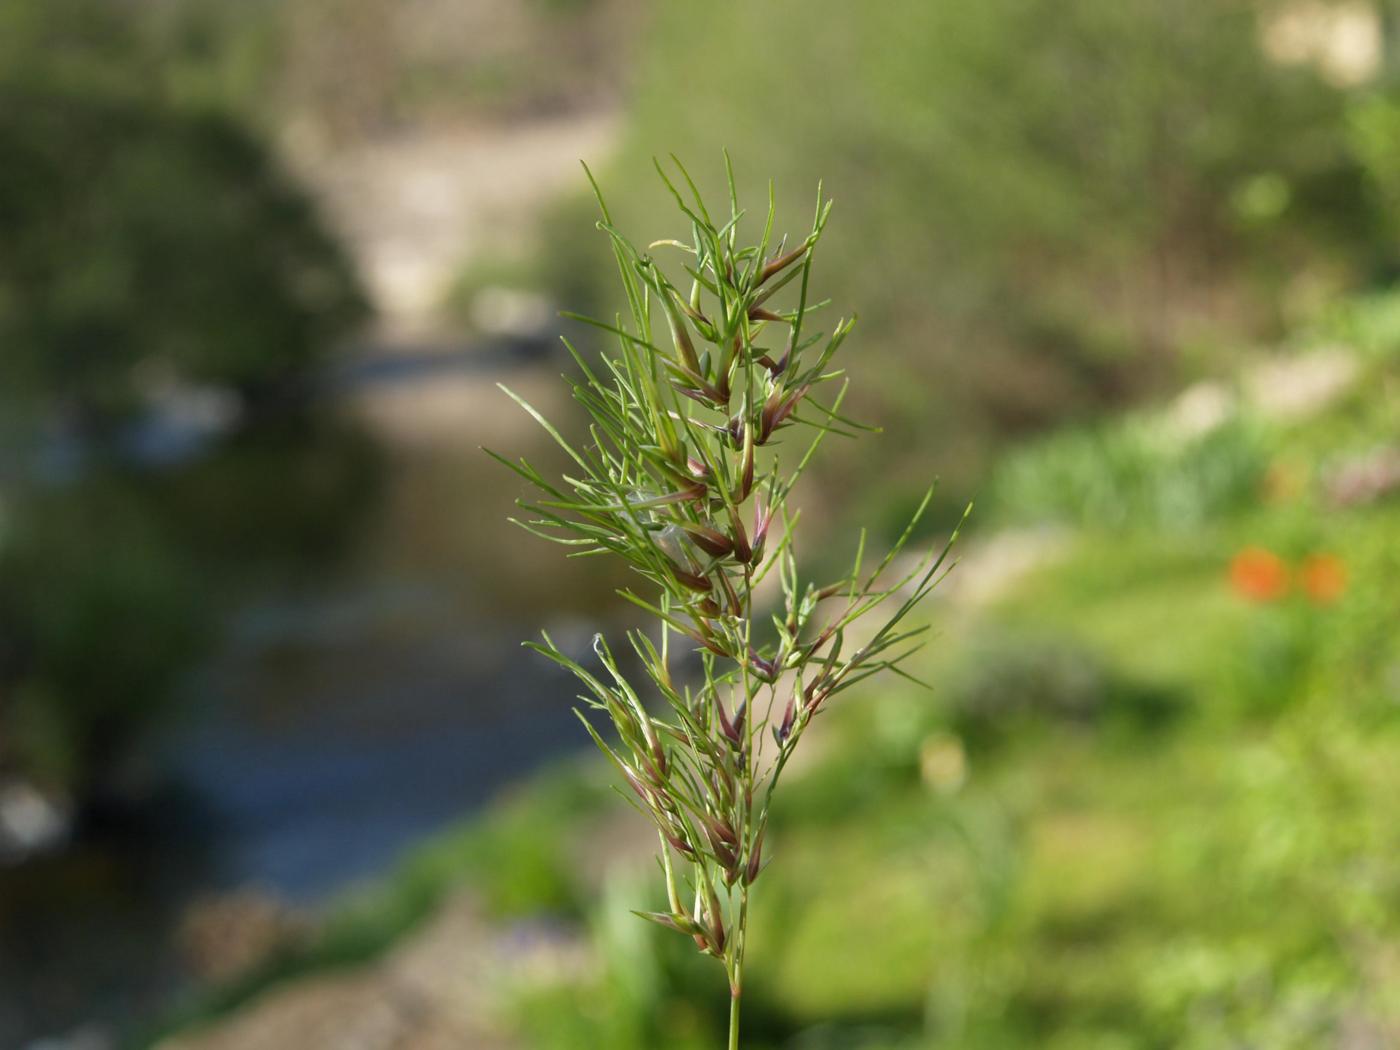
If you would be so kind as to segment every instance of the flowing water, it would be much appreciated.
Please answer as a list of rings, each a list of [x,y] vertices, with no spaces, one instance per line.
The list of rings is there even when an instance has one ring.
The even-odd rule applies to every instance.
[[[386,478],[367,538],[354,558],[334,574],[264,587],[235,612],[217,651],[187,683],[181,714],[169,727],[154,761],[165,789],[138,824],[96,829],[71,850],[0,876],[0,1047],[23,1046],[38,1035],[71,1032],[89,1023],[108,1033],[159,1014],[191,980],[176,945],[180,919],[194,899],[250,887],[294,907],[314,911],[361,882],[384,875],[412,845],[462,819],[542,762],[588,743],[568,713],[574,690],[556,668],[519,650],[519,641],[547,625],[560,643],[584,653],[593,631],[614,626],[623,614],[610,594],[617,581],[599,559],[570,560],[503,521],[520,489],[513,476],[478,451],[483,443],[549,461],[537,430],[493,385],[502,377],[560,411],[558,368],[514,357],[484,354],[383,360],[342,375],[335,396],[380,435]]]

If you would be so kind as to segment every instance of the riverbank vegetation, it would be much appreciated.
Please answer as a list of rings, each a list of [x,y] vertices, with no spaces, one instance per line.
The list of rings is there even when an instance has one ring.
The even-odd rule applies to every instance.
[[[621,229],[653,228],[671,204],[646,178],[651,157],[682,151],[686,159],[733,150],[741,192],[761,196],[771,175],[783,200],[820,173],[842,217],[830,240],[830,284],[860,306],[866,351],[880,378],[847,406],[883,420],[899,451],[889,468],[873,479],[838,445],[823,475],[881,504],[918,482],[926,452],[935,449],[953,518],[1006,442],[1164,393],[1202,375],[1228,372],[1242,349],[1280,338],[1334,296],[1393,274],[1397,260],[1387,217],[1395,179],[1395,153],[1383,145],[1394,105],[1383,77],[1363,68],[1331,76],[1298,56],[1281,61],[1272,41],[1291,4],[1195,0],[1167,11],[1155,3],[996,1],[977,5],[891,5],[853,15],[841,3],[711,4],[702,12],[662,8],[644,25],[637,88],[621,148],[599,176],[616,187],[615,220]],[[619,304],[606,280],[606,255],[590,236],[586,193],[546,218],[533,280],[557,300],[608,317]],[[710,70],[702,89],[681,89],[682,70]],[[706,192],[722,191],[719,172],[699,170],[696,177]],[[797,228],[802,216],[780,211],[779,228]],[[769,60],[773,41],[782,41],[784,61]]]
[[[908,684],[854,692],[812,739],[816,757],[795,772],[764,846],[782,859],[754,904],[752,981],[744,1008],[754,1046],[913,1047],[1325,1045],[1358,1030],[1385,1042],[1400,1032],[1390,899],[1400,881],[1396,832],[1378,802],[1399,788],[1389,756],[1400,740],[1400,654],[1396,642],[1400,479],[1394,470],[1400,329],[1393,297],[1357,301],[1296,341],[1285,361],[1304,375],[1320,349],[1344,345],[1355,372],[1303,418],[1255,420],[1248,477],[1231,499],[1184,498],[1190,516],[1176,521],[1154,502],[1114,523],[1068,521],[1058,505],[1006,486],[978,508],[1000,527],[973,536],[929,620],[941,642],[910,669],[937,681],[932,694]],[[631,931],[623,903],[644,889],[646,842],[618,850],[615,825],[634,816],[602,787],[606,771],[585,764],[527,785],[461,835],[441,841],[326,929],[331,946],[350,922],[388,944],[388,930],[431,919],[427,902],[469,885],[504,925],[542,914],[575,930],[593,961],[576,975],[506,988],[502,1008],[523,1046],[716,1046],[726,1022],[710,998],[723,990],[662,932]],[[1240,456],[1230,435],[1251,409],[1233,406],[1174,452],[1140,453],[1140,429],[1169,426],[1182,410],[1175,400],[1134,416],[1028,443],[1003,462],[1008,475],[1073,454],[1075,477],[1112,486],[1127,458],[1143,491],[1214,493]]]

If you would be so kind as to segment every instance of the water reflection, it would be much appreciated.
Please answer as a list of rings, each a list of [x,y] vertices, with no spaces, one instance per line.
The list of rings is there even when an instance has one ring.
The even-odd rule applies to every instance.
[[[543,626],[583,653],[593,632],[628,618],[612,592],[619,580],[601,559],[547,560],[504,520],[516,491],[515,478],[480,452],[482,443],[518,449],[545,466],[555,454],[527,418],[494,387],[503,375],[552,412],[568,412],[556,366],[522,354],[486,356],[360,363],[329,384],[323,426],[305,432],[267,430],[224,443],[185,469],[160,471],[142,481],[208,564],[226,574],[223,625],[207,656],[181,688],[176,712],[140,759],[139,789],[89,818],[73,849],[0,873],[0,988],[0,1037],[3,1047],[92,1021],[122,1027],[155,1014],[192,980],[191,961],[179,946],[193,903],[251,887],[270,900],[313,911],[337,893],[386,871],[407,847],[460,818],[548,757],[588,743],[567,713],[574,689],[557,668],[520,651],[517,643]],[[254,493],[229,514],[228,492]],[[211,577],[206,596],[215,601],[222,588]]]

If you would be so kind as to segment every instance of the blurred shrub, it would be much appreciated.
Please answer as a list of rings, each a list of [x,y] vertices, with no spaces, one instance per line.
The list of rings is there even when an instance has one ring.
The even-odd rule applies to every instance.
[[[281,177],[262,148],[235,125],[218,115],[182,113],[155,102],[94,94],[39,82],[0,81],[0,221],[7,233],[0,245],[0,340],[7,346],[0,372],[7,398],[21,394],[62,407],[83,425],[97,427],[138,407],[150,387],[174,381],[232,387],[254,406],[286,388],[364,317],[364,306],[346,260],[316,220],[305,197]]]
[[[1221,684],[1221,700],[1234,705],[1235,712],[1247,716],[1273,716],[1292,704],[1306,689],[1308,676],[1318,648],[1319,617],[1311,610],[1290,604],[1286,607],[1257,609],[1224,662],[1224,679]]]
[[[1313,690],[1321,695],[1342,698],[1363,722],[1391,722],[1400,717],[1400,646],[1395,625],[1400,623],[1400,546],[1395,539],[1400,533],[1400,511],[1393,505],[1371,511],[1335,537],[1337,549],[1344,552],[1348,581],[1345,595],[1334,605],[1317,611],[1325,624],[1314,669]]]
[[[51,65],[54,51],[63,51],[64,77],[126,91],[137,84],[156,88],[179,103],[230,112],[278,136],[307,159],[377,136],[435,124],[459,132],[463,119],[510,119],[609,104],[628,76],[627,53],[636,37],[638,0],[412,0],[236,0],[143,0],[117,5],[96,0],[8,0],[0,14],[0,67]],[[114,70],[109,60],[114,48],[143,55],[142,68]]]
[[[604,1046],[621,1050],[645,1050],[661,1046],[695,1050],[718,1045],[726,1018],[704,1014],[698,1010],[715,978],[672,938],[664,938],[647,924],[637,923],[630,909],[647,895],[639,889],[639,873],[616,873],[605,883],[603,896],[589,913],[589,944],[596,957],[596,968],[581,982],[566,981],[523,988],[515,1005],[519,1026],[529,1046],[542,1050],[584,1050]]]
[[[983,631],[964,650],[947,686],[954,724],[966,734],[979,737],[1011,733],[1030,719],[1058,719],[1088,723],[1101,713],[1107,696],[1107,675],[1091,651],[1067,639],[1054,636]]]
[[[156,50],[155,7],[119,8],[97,0],[15,0],[0,7],[0,451],[0,634],[0,765],[67,787],[82,804],[114,789],[145,731],[175,697],[177,683],[211,637],[231,581],[244,585],[258,566],[336,550],[336,537],[370,495],[364,440],[300,412],[315,369],[367,313],[346,256],[322,226],[306,195],[279,170],[269,151],[204,92],[179,90],[176,58]],[[131,447],[137,426],[187,402],[193,390],[228,405],[223,429],[240,429],[209,461],[184,461],[158,478],[138,468]]]
[[[577,914],[582,910],[583,891],[572,871],[567,844],[558,837],[558,815],[521,808],[513,814],[506,813],[486,827],[475,847],[471,867],[475,882],[484,892],[487,904],[495,915],[507,917],[544,913]]]
[[[15,765],[88,801],[116,791],[140,732],[170,704],[177,677],[210,639],[213,615],[197,570],[138,502],[116,487],[96,486],[75,493],[42,497],[11,522],[0,548],[0,768]]]
[[[1366,187],[1374,199],[1383,222],[1384,233],[1393,242],[1400,237],[1400,86],[1393,82],[1387,88],[1374,90],[1363,95],[1354,103],[1348,115],[1351,145],[1366,175]]]
[[[1325,338],[1342,339],[1366,358],[1384,360],[1400,357],[1400,294],[1392,290],[1346,300],[1334,306],[1320,326],[1320,335]]]
[[[1068,633],[1057,633],[1051,626],[1002,625],[993,622],[980,625],[962,645],[939,690],[942,716],[956,733],[976,746],[1008,741],[1053,724],[1131,730],[1157,729],[1180,713],[1181,701],[1165,684],[1135,680],[1113,667],[1099,649]],[[931,712],[918,731],[927,747],[933,726]],[[920,740],[905,741],[904,751],[918,753]],[[927,780],[932,770],[923,770]]]
[[[1196,916],[1192,929],[1172,932],[1137,978],[1148,1022],[1183,1046],[1255,1045],[1305,1048],[1348,1044],[1348,1033],[1363,1033],[1378,1045],[1389,1045],[1399,1030],[1400,1002],[1393,993],[1396,960],[1380,946],[1394,937],[1393,895],[1400,883],[1395,830],[1381,801],[1394,789],[1394,766],[1382,757],[1395,741],[1363,732],[1334,701],[1301,710],[1264,739],[1236,745],[1223,767],[1221,803],[1193,834],[1177,833],[1163,867],[1164,893],[1194,893],[1211,902],[1209,913]]]
[[[1012,522],[1049,522],[1114,529],[1130,525],[1189,530],[1212,518],[1256,502],[1269,462],[1270,447],[1260,426],[1245,418],[1232,418],[1199,434],[1184,433],[1160,414],[1138,414],[1089,428],[1068,430],[1025,445],[1002,460],[991,478],[992,513]]]

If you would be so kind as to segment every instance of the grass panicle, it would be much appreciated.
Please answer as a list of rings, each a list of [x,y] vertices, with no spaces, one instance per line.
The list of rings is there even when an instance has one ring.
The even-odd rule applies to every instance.
[[[743,219],[727,155],[728,215],[717,220],[680,161],[656,168],[689,228],[686,235],[654,241],[643,252],[617,230],[597,182],[587,171],[620,272],[629,315],[610,322],[581,317],[617,346],[596,368],[566,342],[578,368],[572,394],[590,418],[587,434],[572,442],[528,403],[507,391],[570,457],[569,474],[549,481],[528,463],[495,456],[537,490],[517,523],[533,534],[572,548],[571,554],[612,553],[624,559],[645,583],[620,594],[656,619],[659,638],[634,630],[627,639],[648,683],[644,700],[601,635],[593,640],[598,674],[564,653],[548,636],[528,646],[572,672],[585,689],[579,719],[622,777],[632,802],[657,828],[668,909],[635,914],[685,936],[724,965],[731,990],[730,1047],[737,1045],[750,888],[765,868],[764,840],[775,788],[806,729],[832,696],[882,671],[897,672],[922,642],[923,629],[905,627],[906,617],[943,577],[952,540],[918,558],[901,557],[930,501],[931,489],[891,551],[867,573],[864,534],[848,575],[820,586],[801,577],[795,557],[793,488],[829,433],[848,437],[869,428],[840,414],[848,379],[832,361],[854,325],[854,317],[837,319],[828,331],[813,332],[809,316],[829,303],[809,299],[813,261],[832,207],[820,191],[809,231],[794,243],[772,243],[775,209],[772,187],[759,243],[745,244],[739,234]],[[782,597],[777,609],[762,608],[755,588],[776,570]],[[698,651],[701,674],[672,671],[677,645]],[[586,713],[605,714],[617,736],[609,743]],[[682,260],[669,273],[652,251]]]

